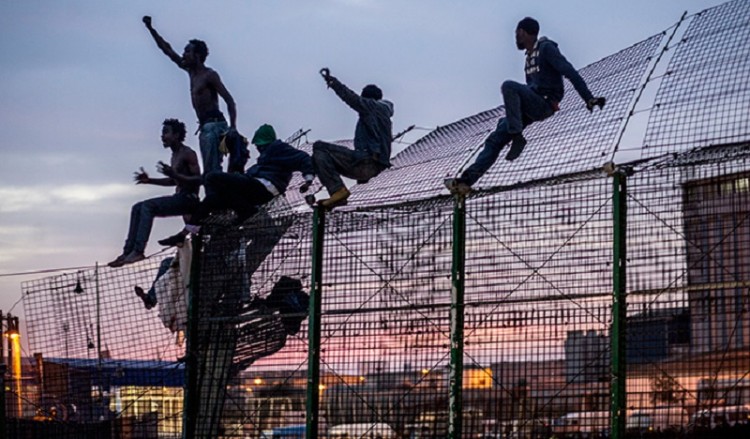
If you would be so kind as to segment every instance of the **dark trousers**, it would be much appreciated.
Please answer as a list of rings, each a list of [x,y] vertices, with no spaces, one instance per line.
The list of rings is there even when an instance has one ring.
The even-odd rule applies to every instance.
[[[319,141],[313,143],[313,152],[312,159],[315,172],[321,182],[331,195],[345,186],[340,176],[342,176],[360,181],[366,181],[379,174],[385,167],[366,152],[353,150],[340,145]]]
[[[490,168],[496,161],[502,148],[510,142],[514,135],[519,133],[527,126],[534,122],[543,120],[549,117],[554,113],[550,104],[541,96],[525,85],[512,81],[507,81],[502,84],[502,91],[505,107],[506,117],[500,119],[495,130],[485,140],[484,146],[474,163],[462,173],[461,178],[471,185],[477,182]]]
[[[229,209],[234,210],[239,217],[246,218],[257,211],[257,207],[271,201],[274,196],[267,190],[265,186],[256,179],[243,174],[233,173],[214,172],[206,175],[204,181],[207,195],[198,207],[190,222],[192,224],[198,224],[212,212]]]

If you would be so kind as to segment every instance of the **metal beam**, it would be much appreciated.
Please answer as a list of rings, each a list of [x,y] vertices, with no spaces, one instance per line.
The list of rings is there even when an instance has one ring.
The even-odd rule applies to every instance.
[[[463,384],[464,320],[465,252],[465,240],[466,228],[465,219],[466,213],[464,196],[456,195],[454,204],[453,223],[452,279],[450,314],[450,326],[451,348],[449,382],[450,386],[449,393],[449,414],[448,437],[452,439],[458,439],[462,437],[462,421],[463,403],[462,392]]]
[[[627,210],[627,173],[624,168],[613,172],[613,299],[611,337],[611,396],[610,419],[612,439],[621,439],[625,437],[625,425],[627,394],[626,396],[626,313],[627,309],[626,296],[626,266]]]
[[[317,439],[319,424],[320,385],[321,315],[323,258],[325,223],[325,211],[324,207],[316,206],[313,213],[311,289],[310,295],[309,320],[307,386],[306,415],[306,429],[305,435],[306,439]]]

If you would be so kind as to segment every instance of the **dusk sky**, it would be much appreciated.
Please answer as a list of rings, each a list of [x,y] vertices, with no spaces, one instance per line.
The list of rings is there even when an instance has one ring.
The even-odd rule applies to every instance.
[[[0,309],[6,312],[21,298],[20,282],[48,275],[8,275],[20,272],[104,264],[121,253],[133,202],[171,192],[169,188],[133,184],[132,174],[142,166],[154,177],[156,161],[170,159],[159,138],[162,120],[176,116],[188,125],[187,144],[197,150],[196,119],[189,100],[188,76],[159,51],[141,21],[143,14],[153,16],[153,25],[179,54],[191,37],[206,40],[210,53],[206,63],[217,71],[238,104],[238,129],[249,137],[260,124],[271,123],[282,138],[301,128],[311,129],[308,140],[352,138],[357,115],[326,88],[317,71],[324,67],[357,92],[368,83],[377,83],[395,105],[394,132],[413,124],[419,127],[404,139],[411,143],[434,128],[500,105],[500,85],[506,78],[523,82],[523,54],[514,47],[515,24],[526,15],[537,18],[541,25],[541,34],[558,42],[562,52],[578,69],[675,25],[685,10],[692,14],[725,1],[721,0],[555,0],[516,2],[496,0],[449,1],[445,0],[203,1],[5,1],[0,4],[0,133]],[[160,250],[156,241],[179,230],[181,219],[157,219],[146,254]],[[13,314],[23,313],[18,304]]]

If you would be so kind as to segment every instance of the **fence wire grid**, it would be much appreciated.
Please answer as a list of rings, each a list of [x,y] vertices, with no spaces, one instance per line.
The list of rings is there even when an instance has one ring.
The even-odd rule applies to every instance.
[[[666,33],[652,37],[581,70],[588,82],[610,99],[607,111],[588,116],[571,95],[557,116],[528,128],[529,152],[516,162],[496,164],[467,199],[446,196],[441,177],[458,175],[504,112],[498,107],[436,129],[394,158],[394,166],[367,184],[354,186],[350,205],[327,213],[307,209],[293,179],[288,198],[279,197],[241,225],[231,211],[214,215],[186,245],[121,268],[96,267],[22,283],[29,354],[20,355],[11,338],[5,378],[3,427],[8,438],[418,438],[747,437],[750,418],[750,172],[748,60],[742,38],[749,30],[750,3],[736,0],[689,17],[650,110],[642,160],[600,169],[616,152],[618,137],[664,43]],[[618,272],[624,275],[624,292],[616,298]],[[616,233],[625,234],[624,246],[616,245]]]

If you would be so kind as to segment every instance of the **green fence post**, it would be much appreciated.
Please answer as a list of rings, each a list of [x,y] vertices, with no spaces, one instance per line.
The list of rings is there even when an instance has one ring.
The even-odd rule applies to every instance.
[[[465,236],[466,232],[465,217],[466,213],[464,196],[456,195],[454,204],[453,225],[452,278],[450,320],[451,354],[449,380],[450,386],[449,400],[450,404],[449,411],[448,437],[452,439],[458,439],[462,437],[462,414],[463,408],[462,391],[464,340],[464,286],[465,264]]]
[[[321,321],[322,279],[323,254],[325,223],[325,209],[319,206],[314,208],[313,216],[311,276],[311,288],[309,314],[308,337],[309,344],[308,355],[306,418],[306,439],[316,439],[318,435],[319,417],[320,377]]]
[[[618,168],[613,174],[613,296],[612,323],[610,336],[611,346],[611,397],[610,420],[612,439],[621,439],[625,437],[625,424],[627,397],[626,392],[626,248],[627,226],[627,183],[628,169]]]
[[[183,439],[191,439],[195,438],[198,407],[199,403],[198,384],[198,359],[194,352],[197,342],[200,290],[199,286],[200,278],[200,257],[202,249],[202,240],[199,236],[195,236],[191,239],[192,249],[192,255],[190,276],[188,292],[188,318],[186,330],[185,369],[185,377],[186,381],[183,400],[184,407],[183,414]]]

